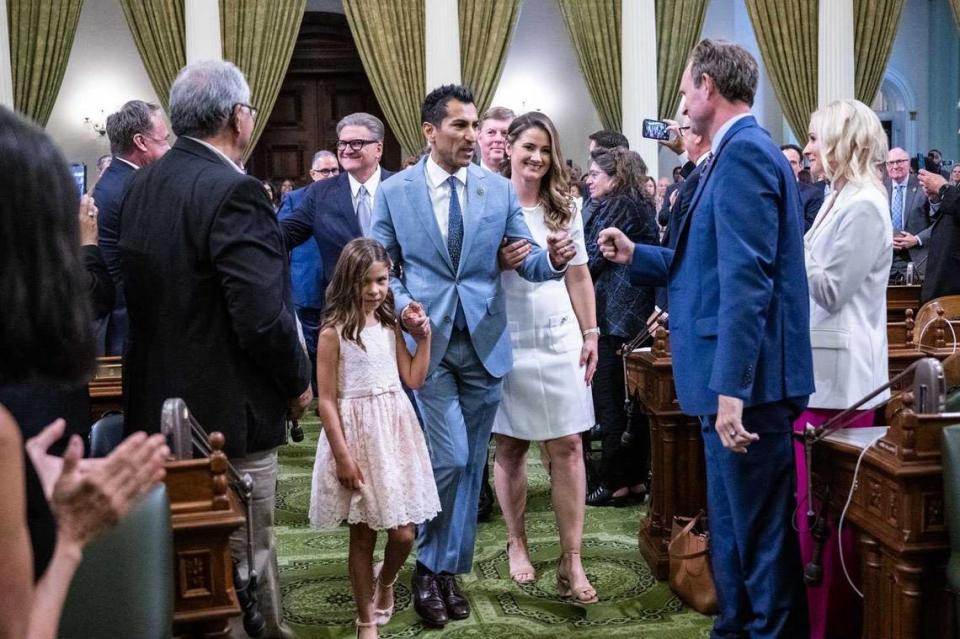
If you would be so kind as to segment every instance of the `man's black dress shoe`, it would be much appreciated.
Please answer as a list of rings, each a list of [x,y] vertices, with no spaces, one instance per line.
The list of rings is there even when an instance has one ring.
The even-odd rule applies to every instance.
[[[443,628],[450,620],[444,600],[438,587],[438,581],[439,577],[433,574],[419,574],[415,572],[412,578],[412,589],[414,609],[427,626]]]
[[[454,575],[450,574],[442,574],[435,576],[449,619],[458,620],[466,619],[470,614],[470,606],[468,601],[461,591]]]

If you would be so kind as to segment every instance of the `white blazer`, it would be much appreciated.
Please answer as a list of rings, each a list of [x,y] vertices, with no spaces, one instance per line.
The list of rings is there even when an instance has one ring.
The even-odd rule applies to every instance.
[[[810,324],[816,389],[809,401],[810,408],[844,409],[888,381],[888,368],[886,291],[892,259],[892,228],[887,197],[881,185],[872,183],[862,185],[848,184],[827,198],[804,239],[806,266],[810,299]],[[886,391],[863,408],[875,406],[890,396]]]

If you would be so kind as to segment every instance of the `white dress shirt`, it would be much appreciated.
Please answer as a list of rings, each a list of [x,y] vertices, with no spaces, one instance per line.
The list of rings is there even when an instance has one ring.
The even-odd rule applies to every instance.
[[[357,181],[352,175],[348,173],[348,177],[351,193],[353,209],[356,214],[359,201],[359,190],[361,186],[364,186],[369,194],[371,210],[373,209],[373,205],[376,192],[379,186],[381,179],[381,169],[379,164],[376,169],[364,183]]]
[[[426,181],[431,202],[436,220],[441,234],[446,243],[448,238],[448,232],[450,197],[450,188],[446,181],[452,176],[434,161],[431,156],[426,160]],[[466,183],[468,172],[467,167],[461,167],[453,175],[457,180],[457,194],[464,226],[466,225],[467,197]]]
[[[141,167],[130,161],[122,157],[118,156],[114,156],[115,159],[120,161],[130,166],[135,170],[139,170]]]
[[[215,146],[201,139],[189,136],[183,136],[208,148],[226,162],[231,167],[243,175],[247,173],[242,169],[222,151]]]

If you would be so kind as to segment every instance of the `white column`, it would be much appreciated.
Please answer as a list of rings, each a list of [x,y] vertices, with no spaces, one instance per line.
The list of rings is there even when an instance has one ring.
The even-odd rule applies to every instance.
[[[854,24],[854,0],[820,0],[818,18],[818,108],[837,100],[855,97]]]
[[[222,49],[221,26],[218,0],[184,0],[186,63],[190,64],[200,60],[222,60]]]
[[[646,118],[656,119],[658,115],[657,50],[655,0],[631,0],[622,3],[621,63],[622,85],[622,131],[629,141],[630,147],[641,155],[648,167],[649,175],[659,177],[658,142],[642,138],[642,121]]]
[[[10,45],[7,0],[0,0],[0,104],[14,110],[14,98],[12,80],[12,70],[10,54]]]
[[[458,4],[457,0],[425,0],[425,88],[427,92],[443,84],[458,84],[462,83],[460,52],[460,40]]]

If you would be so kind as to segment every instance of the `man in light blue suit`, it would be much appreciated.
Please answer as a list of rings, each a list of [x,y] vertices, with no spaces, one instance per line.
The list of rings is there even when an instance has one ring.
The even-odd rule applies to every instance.
[[[598,240],[607,259],[632,264],[631,277],[637,284],[668,286],[671,337],[676,391],[683,413],[700,417],[706,460],[711,553],[720,610],[711,635],[714,639],[808,637],[797,537],[792,528],[795,476],[791,429],[814,389],[809,327],[809,305],[802,239],[803,213],[796,180],[783,154],[750,114],[758,78],[757,63],[745,49],[730,42],[705,40],[695,47],[680,85],[693,134],[710,136],[712,147],[687,213],[677,228],[675,249],[635,245],[617,229],[603,229]]]
[[[375,199],[373,236],[385,246],[395,265],[391,284],[399,316],[406,331],[416,335],[431,324],[431,360],[427,378],[417,395],[442,508],[441,514],[418,529],[418,564],[413,580],[414,607],[427,625],[438,626],[469,616],[469,605],[453,576],[471,570],[474,549],[478,495],[492,424],[500,398],[501,378],[512,368],[512,354],[496,253],[505,237],[526,239],[532,249],[517,271],[530,282],[558,278],[576,250],[565,231],[551,235],[547,252],[535,244],[524,221],[522,211],[509,181],[471,164],[479,120],[471,91],[463,86],[446,85],[432,91],[423,102],[421,117],[423,131],[432,151],[428,157],[381,185]],[[426,310],[414,313],[416,301]]]

